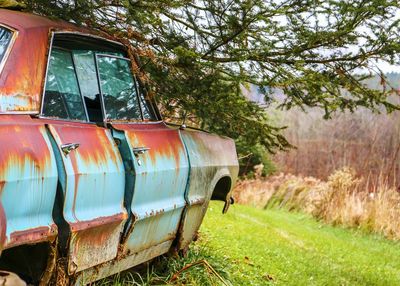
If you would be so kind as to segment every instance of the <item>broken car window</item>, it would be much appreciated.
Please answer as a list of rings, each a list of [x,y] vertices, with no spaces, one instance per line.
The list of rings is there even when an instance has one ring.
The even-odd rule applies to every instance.
[[[132,75],[129,60],[124,58],[102,55],[98,55],[98,66],[101,90],[103,96],[107,120],[142,120],[139,102],[138,101],[136,84]]]
[[[74,61],[76,66],[76,70],[81,89],[82,94],[85,101],[86,106],[90,122],[102,122],[103,118],[101,105],[100,94],[97,76],[95,61],[95,52],[88,50],[74,50],[73,53]]]
[[[87,121],[86,115],[78,83],[75,69],[72,58],[72,54],[68,51],[61,50],[55,48],[51,52],[44,98],[43,112],[43,116],[75,120]]]

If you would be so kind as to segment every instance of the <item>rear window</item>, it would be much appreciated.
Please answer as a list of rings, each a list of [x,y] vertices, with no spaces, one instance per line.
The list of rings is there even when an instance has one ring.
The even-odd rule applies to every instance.
[[[12,37],[12,32],[9,30],[5,28],[0,26],[0,64],[3,60],[10,42]]]

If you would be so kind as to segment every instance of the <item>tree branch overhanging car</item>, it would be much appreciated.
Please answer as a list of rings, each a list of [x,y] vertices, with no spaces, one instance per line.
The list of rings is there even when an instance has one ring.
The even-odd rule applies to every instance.
[[[210,198],[225,201],[225,212],[231,202],[231,190],[237,178],[238,164],[234,143],[231,139],[188,128],[173,127],[163,122],[155,104],[146,98],[145,92],[133,75],[126,47],[108,36],[72,24],[0,8],[0,269],[14,272],[29,283],[46,285],[54,279],[66,279],[67,283],[80,285],[97,280],[150,260],[169,251],[186,249],[197,233],[206,211]]]

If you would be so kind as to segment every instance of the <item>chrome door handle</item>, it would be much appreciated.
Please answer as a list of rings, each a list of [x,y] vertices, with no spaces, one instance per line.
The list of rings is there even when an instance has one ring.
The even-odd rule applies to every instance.
[[[151,149],[147,147],[132,147],[132,152],[133,152],[135,157],[137,161],[138,166],[141,166],[142,165],[142,161],[140,160],[139,155],[143,154],[149,150]]]
[[[133,146],[132,151],[135,155],[138,155],[143,154],[149,150],[151,149],[147,147],[134,147]]]
[[[72,150],[76,150],[80,145],[79,143],[65,143],[67,144],[62,144],[61,147],[62,152],[63,150],[64,155],[68,155]]]

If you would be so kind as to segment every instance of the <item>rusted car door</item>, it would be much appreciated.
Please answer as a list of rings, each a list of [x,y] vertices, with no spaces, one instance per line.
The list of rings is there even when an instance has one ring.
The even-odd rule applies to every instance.
[[[18,245],[35,243],[54,240],[57,234],[57,228],[52,218],[52,211],[56,194],[57,178],[57,172],[56,163],[51,144],[44,125],[34,121],[27,115],[0,115],[0,242],[0,250]]]
[[[131,227],[125,240],[124,249],[125,253],[137,253],[150,248],[154,249],[152,256],[157,256],[169,250],[176,236],[185,202],[184,195],[188,177],[188,161],[185,149],[178,132],[167,127],[163,123],[149,124],[113,124],[113,128],[124,131],[134,165],[134,182],[133,197],[130,206],[133,215]]]
[[[68,226],[69,236],[66,247],[68,251],[68,272],[72,274],[112,259],[116,257],[121,233],[127,214],[123,206],[125,182],[125,174],[122,159],[109,129],[88,122],[85,105],[77,78],[73,56],[71,51],[53,47],[50,57],[42,113],[42,119],[37,119],[46,124],[52,137],[52,143],[56,154],[59,176],[59,189],[62,202],[59,212]]]
[[[121,146],[126,146],[126,150],[120,150],[125,157],[125,161],[132,161],[133,173],[128,173],[134,180],[134,187],[126,192],[133,192],[126,202],[131,214],[131,221],[124,239],[123,252],[126,254],[147,251],[146,255],[139,255],[136,261],[130,263],[137,264],[168,251],[177,233],[182,213],[185,206],[185,200],[184,196],[188,177],[188,158],[178,130],[171,129],[162,122],[152,122],[150,107],[146,105],[146,101],[140,96],[130,68],[130,61],[124,58],[107,55],[97,55],[101,93],[104,99],[105,117],[113,128],[115,136],[122,140]],[[129,123],[117,123],[121,121],[137,121]]]

